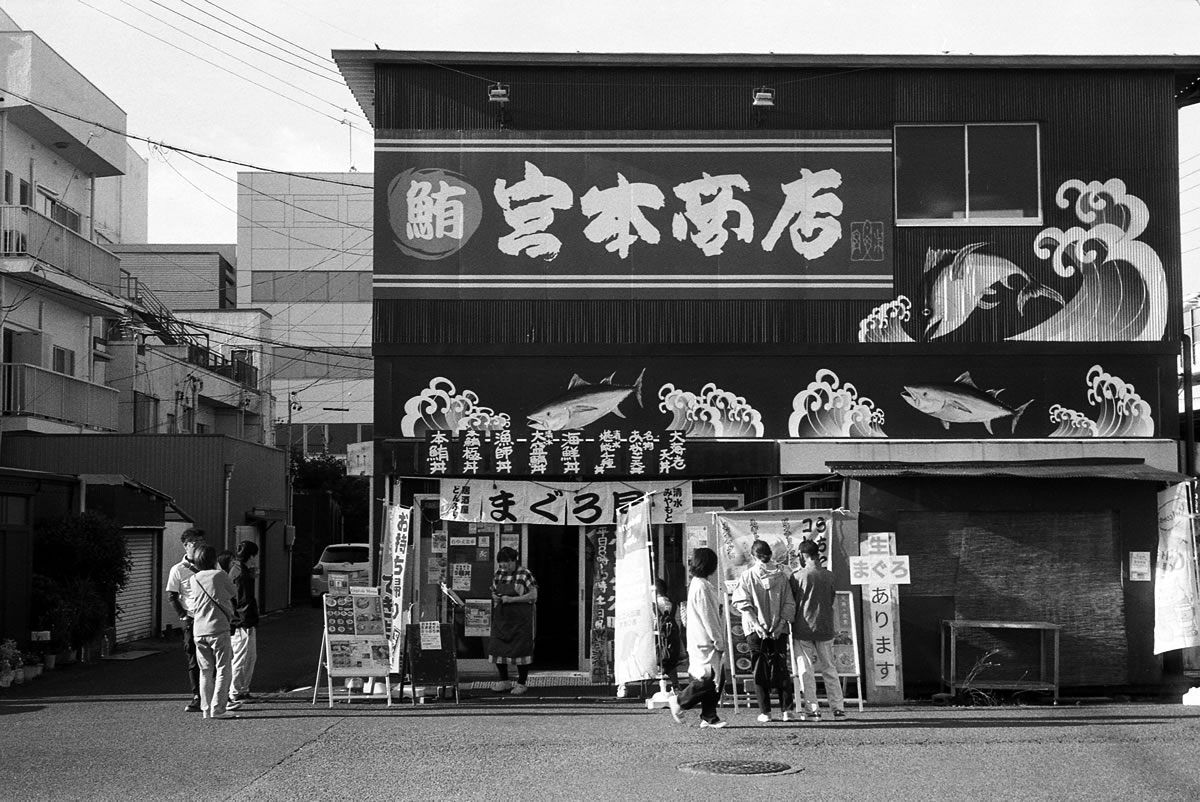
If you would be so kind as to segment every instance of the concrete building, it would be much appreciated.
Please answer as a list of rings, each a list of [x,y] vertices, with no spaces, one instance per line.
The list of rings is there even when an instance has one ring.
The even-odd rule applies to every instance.
[[[237,268],[239,309],[254,308],[270,317],[274,347],[268,379],[271,393],[277,401],[276,444],[308,453],[347,454],[347,445],[373,437],[373,366],[370,358],[371,304],[371,256],[373,248],[373,176],[360,173],[307,174],[303,176],[239,172]]]

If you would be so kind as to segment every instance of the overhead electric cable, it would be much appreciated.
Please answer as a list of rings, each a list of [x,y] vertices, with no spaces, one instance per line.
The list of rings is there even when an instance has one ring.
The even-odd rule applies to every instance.
[[[92,5],[85,0],[77,0],[82,4],[102,14],[169,46],[193,56],[199,60],[262,89],[302,107],[333,120],[342,124],[342,120],[292,97],[278,93],[274,90],[243,75],[192,52],[120,18]],[[334,105],[347,114],[355,114],[362,116],[361,112],[356,111]]]
[[[362,184],[318,177],[308,174],[267,168],[249,163],[208,154],[173,145],[160,141],[129,133],[100,122],[86,118],[25,96],[9,89],[0,86],[0,95],[10,95],[39,108],[82,122],[136,141],[185,154],[263,172],[299,178],[325,183],[362,188]]]
[[[225,14],[273,37],[304,53],[314,56],[316,61],[305,58],[299,54],[290,52],[283,48],[244,29],[239,28],[209,12],[205,11],[187,0],[181,0],[184,4],[254,38],[266,44],[321,68],[328,70],[341,78],[341,74],[336,67],[330,58],[309,50],[251,21],[232,12],[209,0],[203,0]]]
[[[156,0],[147,0],[152,4],[171,12],[196,25],[217,35],[221,36],[262,55],[280,62],[292,68],[301,70],[319,78],[344,86],[344,82],[339,75],[335,77],[319,73],[305,66],[289,61],[278,55],[263,50],[191,17],[176,9],[171,8]],[[278,77],[254,65],[244,61],[192,34],[133,5],[126,0],[119,0],[124,4],[138,10],[201,43],[227,55],[250,67],[273,77]],[[284,81],[295,88],[294,84]]]

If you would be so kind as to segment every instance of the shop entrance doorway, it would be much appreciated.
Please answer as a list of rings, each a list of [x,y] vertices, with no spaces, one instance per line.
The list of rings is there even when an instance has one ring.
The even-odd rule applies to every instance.
[[[529,525],[527,543],[528,555],[524,563],[534,575],[539,587],[536,614],[536,634],[534,670],[578,670],[580,643],[580,570],[579,527]]]

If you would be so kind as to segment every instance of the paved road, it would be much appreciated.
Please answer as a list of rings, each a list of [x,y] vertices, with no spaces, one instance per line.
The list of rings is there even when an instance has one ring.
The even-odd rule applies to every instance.
[[[758,725],[752,713],[725,711],[732,726],[716,732],[674,724],[666,712],[646,710],[633,701],[589,700],[563,696],[497,697],[486,693],[462,702],[387,707],[380,702],[312,706],[310,692],[284,692],[311,683],[316,657],[316,612],[296,609],[266,620],[259,635],[265,653],[260,689],[273,691],[236,721],[207,721],[183,712],[181,657],[173,650],[136,659],[69,668],[0,694],[0,799],[263,799],[331,798],[371,800],[622,799],[649,800],[807,798],[913,799],[1192,800],[1200,798],[1200,770],[1194,753],[1200,731],[1200,709],[1158,704],[980,709],[915,706],[854,713],[851,721]],[[775,761],[791,767],[783,774],[755,777],[697,775],[679,770],[684,763],[708,760]]]

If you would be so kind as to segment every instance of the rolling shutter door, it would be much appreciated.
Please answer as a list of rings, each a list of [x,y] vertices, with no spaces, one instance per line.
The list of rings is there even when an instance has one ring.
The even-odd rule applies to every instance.
[[[132,564],[128,584],[117,594],[117,603],[121,612],[116,622],[116,641],[120,643],[152,636],[154,628],[155,572],[154,546],[158,531],[145,531],[125,532],[126,547]]]

